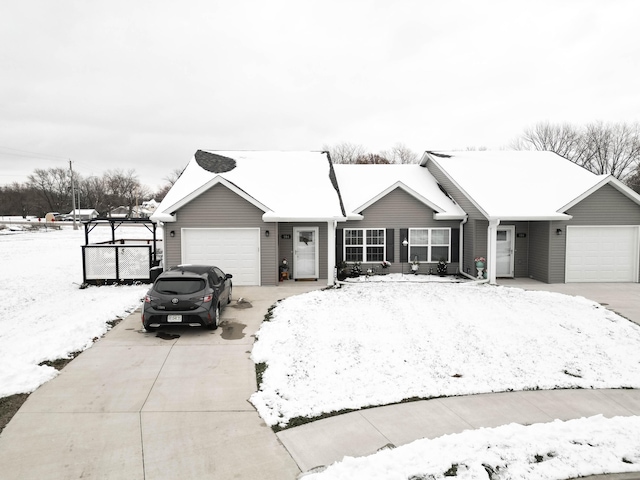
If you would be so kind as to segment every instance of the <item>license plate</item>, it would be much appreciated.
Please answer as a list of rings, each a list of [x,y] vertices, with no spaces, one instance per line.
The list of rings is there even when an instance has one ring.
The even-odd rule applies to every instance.
[[[182,322],[182,315],[168,315],[167,317],[167,321],[171,323],[178,322],[176,323]]]

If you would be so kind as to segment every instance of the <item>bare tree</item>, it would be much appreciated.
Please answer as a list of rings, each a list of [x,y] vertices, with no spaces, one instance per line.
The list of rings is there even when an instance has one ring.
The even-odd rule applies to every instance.
[[[420,156],[415,152],[410,149],[405,145],[401,143],[397,143],[388,151],[384,150],[384,151],[379,152],[379,155],[387,159],[392,163],[401,164],[412,164],[416,163],[420,160]]]
[[[70,171],[64,168],[50,168],[48,169],[36,169],[33,174],[28,176],[28,186],[34,189],[41,201],[41,206],[44,210],[54,212],[69,212],[71,208],[71,175]]]
[[[632,175],[640,165],[640,124],[629,125],[624,123],[608,124],[598,122],[587,125],[584,133],[585,149],[585,166],[595,173],[600,174],[610,174],[623,180]]]
[[[369,154],[362,155],[357,158],[355,164],[390,164],[391,162],[386,158],[378,154],[367,153]]]
[[[131,169],[127,171],[119,170],[108,171],[105,175],[105,180],[109,196],[109,202],[111,206],[124,206],[128,207],[128,215],[131,216],[134,206],[138,205],[146,198],[150,196],[147,186],[142,186],[134,170]]]
[[[87,208],[93,208],[101,214],[106,216],[109,202],[109,195],[106,177],[91,176],[87,178],[79,181],[77,186],[79,197],[81,200],[81,205]]]
[[[551,124],[547,122],[543,122],[525,130],[522,136],[518,137],[510,146],[515,149],[524,150],[530,149],[552,151],[575,163],[584,167],[596,174],[610,174],[624,181],[637,170],[640,165],[640,128],[638,124],[610,123],[597,122],[588,124],[582,127],[577,127],[570,124]]]
[[[332,162],[336,164],[354,164],[358,159],[366,154],[365,148],[360,145],[347,142],[343,142],[333,146],[324,145],[322,150],[329,152]]]

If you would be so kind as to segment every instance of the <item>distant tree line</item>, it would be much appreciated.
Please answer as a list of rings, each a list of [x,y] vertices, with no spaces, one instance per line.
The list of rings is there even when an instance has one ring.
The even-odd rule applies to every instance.
[[[333,163],[340,164],[405,164],[418,163],[420,156],[401,143],[397,143],[389,150],[383,150],[377,153],[368,152],[362,145],[345,142],[330,146],[328,145],[323,146],[323,150],[328,151]]]
[[[152,193],[149,188],[141,184],[135,170],[109,170],[101,176],[84,177],[77,172],[73,173],[73,190],[72,186],[72,173],[70,169],[62,168],[50,168],[48,169],[36,169],[24,183],[15,182],[10,185],[0,187],[0,215],[11,215],[44,217],[47,212],[57,212],[66,214],[72,211],[73,205],[72,191],[75,190],[76,208],[91,208],[99,212],[100,216],[107,216],[112,209],[121,206],[129,207],[129,213],[136,205],[153,198],[160,202],[171,185],[164,186],[159,192]],[[171,184],[176,180],[165,179]]]
[[[557,123],[542,122],[524,130],[523,134],[513,141],[511,147],[520,150],[542,150],[551,151],[579,165],[596,174],[610,174],[624,182],[636,191],[640,193],[640,124],[594,122],[583,125],[575,125],[568,123]]]

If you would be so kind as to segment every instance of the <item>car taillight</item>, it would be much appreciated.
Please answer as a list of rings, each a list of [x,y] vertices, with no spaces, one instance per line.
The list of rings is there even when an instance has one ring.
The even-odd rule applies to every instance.
[[[203,297],[202,300],[204,303],[211,302],[213,298],[213,296],[214,295],[210,294]]]
[[[147,303],[151,303],[153,299],[154,301],[155,299],[156,298],[149,295],[145,295],[144,302]]]

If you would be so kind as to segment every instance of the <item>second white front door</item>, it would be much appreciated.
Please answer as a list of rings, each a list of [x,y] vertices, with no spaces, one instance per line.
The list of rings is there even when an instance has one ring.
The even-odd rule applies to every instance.
[[[294,228],[293,232],[294,234],[294,273],[294,279],[318,279],[318,227],[310,227],[308,228]]]
[[[497,230],[496,273],[496,277],[514,277],[514,248],[515,226],[500,226]]]

